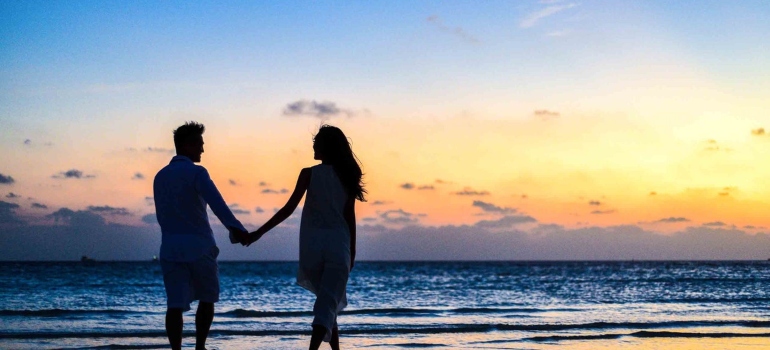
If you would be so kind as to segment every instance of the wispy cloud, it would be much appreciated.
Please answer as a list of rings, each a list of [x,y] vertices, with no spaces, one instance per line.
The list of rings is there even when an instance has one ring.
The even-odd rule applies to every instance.
[[[553,3],[537,11],[531,13],[524,18],[518,25],[522,28],[529,28],[534,26],[543,19],[565,10],[579,6],[575,3],[562,4],[560,3]]]
[[[546,36],[554,38],[559,38],[568,36],[572,31],[570,30],[555,30],[557,31],[552,31],[546,34]]]
[[[13,177],[1,174],[0,175],[0,184],[4,184],[9,185],[14,183],[15,181],[13,178]]]
[[[23,142],[24,145],[28,147],[34,147],[35,145],[35,143],[30,139],[25,139]],[[46,142],[42,145],[49,147],[53,146],[53,143],[51,142]]]
[[[616,212],[616,210],[595,210],[591,212],[591,214],[598,215],[612,214]]]
[[[85,179],[94,178],[95,176],[96,175],[91,175],[85,174],[81,171],[76,169],[69,169],[71,170],[63,171],[61,172],[52,176],[53,178],[60,179]]]
[[[6,196],[6,198],[13,199],[20,198],[21,196],[12,192],[9,192]]]
[[[132,177],[131,179],[134,180],[144,180],[145,178],[145,177],[142,173],[138,172],[136,172]]]
[[[542,109],[538,110],[535,110],[533,114],[538,118],[545,121],[550,120],[556,118],[560,116],[560,113],[555,111],[551,111],[546,109]]]
[[[435,190],[435,186],[431,185],[422,185],[418,186],[413,183],[409,182],[408,183],[404,183],[398,186],[400,187],[400,188],[408,190],[414,189],[421,190]]]
[[[39,203],[35,202],[34,201],[31,205],[31,208],[38,209],[47,209],[48,207],[44,204]]]
[[[704,149],[703,150],[707,152],[720,152],[718,151],[731,152],[732,148],[721,146],[717,141],[713,139],[710,139],[706,141],[706,145]]]
[[[268,188],[261,191],[261,193],[266,194],[281,194],[288,193],[288,190],[284,188],[280,189],[281,190],[276,190]]]
[[[234,203],[230,205],[229,206],[229,207],[232,213],[235,214],[242,214],[249,215],[251,212],[248,210],[241,208],[239,204],[238,203]]]
[[[656,221],[656,222],[663,223],[676,223],[684,222],[688,222],[692,221],[688,219],[683,217],[667,217],[669,218],[664,218]]]
[[[25,224],[25,222],[16,214],[15,210],[19,208],[19,204],[0,201],[0,224],[11,224],[15,225],[20,224]]]
[[[481,43],[479,39],[472,35],[468,33],[461,27],[457,26],[453,27],[445,25],[441,19],[436,15],[432,15],[425,20],[440,31],[451,35],[469,44],[473,44],[473,45]]]
[[[283,115],[288,117],[307,116],[314,117],[324,121],[328,120],[334,117],[345,116],[350,118],[355,116],[358,114],[352,110],[338,107],[336,103],[328,101],[319,102],[315,100],[307,100],[304,99],[289,103],[284,108]]]
[[[393,224],[416,224],[419,220],[418,215],[411,213],[405,211],[401,209],[395,210],[390,210],[380,213],[379,216],[382,221],[386,223]]]
[[[588,204],[591,206],[600,206],[603,204],[599,201],[593,200],[591,202],[590,200]]]
[[[385,201],[378,200],[371,202],[371,204],[370,205],[374,206],[378,206],[385,205],[393,203],[389,201]]]
[[[104,214],[109,215],[114,215],[127,216],[132,215],[127,208],[121,207],[113,207],[105,205],[105,206],[87,206],[88,211],[96,213]]]
[[[727,224],[721,221],[716,221],[714,222],[708,222],[703,224],[703,226],[716,227],[722,227],[727,225]]]
[[[737,187],[724,187],[719,193],[718,191],[718,196],[722,197],[726,197],[732,195],[730,194],[736,191],[737,191]]]
[[[751,134],[755,136],[763,136],[767,134],[766,130],[763,128],[759,128],[751,130]]]
[[[487,228],[509,228],[518,225],[528,223],[533,223],[538,221],[534,218],[526,215],[510,215],[501,218],[497,220],[484,220],[477,222],[474,226],[478,227]]]
[[[160,147],[146,147],[141,149],[133,148],[135,147],[133,147],[126,148],[126,151],[131,152],[136,152],[141,151],[147,153],[155,153],[170,154],[174,154],[176,151],[173,149],[164,148]]]
[[[488,213],[507,214],[512,214],[517,211],[515,208],[503,207],[498,206],[491,203],[490,203],[477,200],[473,201],[472,206],[480,208],[483,211]]]
[[[453,192],[452,194],[456,195],[467,196],[485,196],[490,194],[490,192],[483,190],[482,191],[474,190],[471,188],[466,187],[461,191]]]

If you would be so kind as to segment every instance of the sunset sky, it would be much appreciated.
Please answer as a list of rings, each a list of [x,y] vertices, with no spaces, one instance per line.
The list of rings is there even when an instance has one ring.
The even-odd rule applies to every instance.
[[[339,127],[348,135],[364,169],[369,202],[357,204],[362,259],[677,259],[765,259],[770,257],[770,89],[770,4],[765,1],[617,1],[541,1],[225,2],[0,1],[0,221],[0,254],[9,260],[76,259],[86,254],[102,259],[142,259],[158,252],[159,228],[153,219],[152,178],[174,156],[171,130],[190,119],[207,125],[202,162],[239,219],[254,230],[286,202],[301,168],[314,165],[311,137],[323,121]],[[222,259],[295,259],[297,222],[288,222],[255,248],[224,247]],[[657,246],[635,252],[635,238]],[[215,221],[219,245],[226,245],[222,227]],[[502,242],[513,246],[490,254]]]

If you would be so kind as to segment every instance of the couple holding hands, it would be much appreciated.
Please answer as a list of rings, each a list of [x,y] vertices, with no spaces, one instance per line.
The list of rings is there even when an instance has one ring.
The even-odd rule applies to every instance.
[[[323,341],[329,342],[333,349],[339,349],[339,335],[336,319],[339,312],[347,305],[346,287],[350,271],[354,265],[356,246],[355,200],[364,201],[365,190],[362,181],[362,171],[346,137],[339,128],[323,124],[313,139],[314,158],[322,163],[301,170],[294,191],[286,204],[258,230],[249,233],[232,213],[214,184],[205,168],[199,165],[204,148],[203,135],[205,127],[197,122],[188,122],[174,130],[174,142],[177,154],[155,177],[153,186],[156,213],[162,234],[160,259],[167,299],[166,331],[172,349],[181,349],[183,323],[182,312],[189,310],[191,301],[199,300],[196,316],[196,349],[203,349],[214,317],[214,305],[219,299],[219,284],[217,258],[219,252],[208,220],[207,205],[230,232],[230,241],[248,246],[291,215],[303,197],[306,196],[300,224],[300,254],[297,284],[317,295],[313,310],[312,334],[309,349],[318,349]]]

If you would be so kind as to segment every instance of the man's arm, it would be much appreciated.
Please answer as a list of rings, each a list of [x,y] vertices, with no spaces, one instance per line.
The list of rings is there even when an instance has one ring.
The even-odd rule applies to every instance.
[[[230,232],[230,239],[231,243],[235,243],[244,242],[247,238],[247,231],[240,221],[234,216],[211,179],[206,169],[202,167],[202,170],[197,174],[195,183],[196,189],[210,207],[219,220],[227,227]]]
[[[356,226],[355,209],[355,205],[356,197],[350,197],[346,203],[345,206],[343,215],[348,225],[350,233],[350,244],[351,262],[350,267],[352,271],[355,262],[356,248]]]

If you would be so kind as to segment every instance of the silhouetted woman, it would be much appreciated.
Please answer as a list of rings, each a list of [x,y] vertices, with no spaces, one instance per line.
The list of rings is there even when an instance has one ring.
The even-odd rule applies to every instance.
[[[328,341],[333,349],[339,349],[339,333],[336,321],[338,313],[347,305],[346,287],[350,271],[354,265],[356,248],[355,200],[365,201],[361,169],[346,137],[339,128],[323,124],[313,139],[314,159],[321,160],[321,164],[301,170],[293,193],[284,207],[256,231],[250,234],[252,243],[290,216],[294,211],[305,193],[307,192],[300,225],[300,257],[297,283],[315,294],[316,300],[313,308],[314,318],[312,325],[312,335],[309,348],[313,350],[318,349],[322,341]]]

